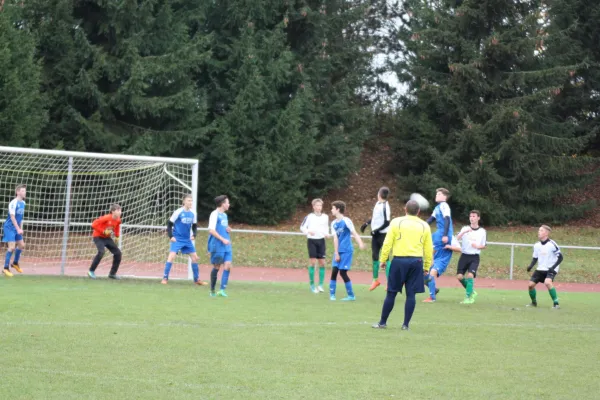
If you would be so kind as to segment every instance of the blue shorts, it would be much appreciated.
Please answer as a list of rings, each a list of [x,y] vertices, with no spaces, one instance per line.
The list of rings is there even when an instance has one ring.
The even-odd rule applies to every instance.
[[[171,242],[170,247],[170,252],[174,252],[175,253],[181,252],[181,254],[188,254],[195,253],[196,251],[194,243],[190,240],[186,241],[181,241]]]
[[[339,263],[336,261],[334,255],[332,262],[332,267],[336,267],[340,270],[350,270],[353,259],[353,252],[342,252],[344,253],[339,253],[340,259]]]
[[[435,251],[433,261],[433,265],[431,266],[430,271],[433,269],[437,270],[438,276],[441,276],[446,270],[451,260],[452,254],[452,250],[446,249],[440,249]]]
[[[394,257],[391,263],[388,278],[387,291],[392,292],[402,292],[403,286],[405,289],[407,294],[410,295],[424,292],[424,287],[423,264],[422,258],[416,257]]]
[[[3,236],[2,238],[2,242],[6,243],[7,242],[18,242],[23,240],[23,236],[20,234],[18,234],[16,230],[4,228]]]
[[[211,253],[211,256],[210,261],[212,265],[221,265],[225,263],[226,262],[232,262],[232,254],[231,250],[226,252],[215,252]]]

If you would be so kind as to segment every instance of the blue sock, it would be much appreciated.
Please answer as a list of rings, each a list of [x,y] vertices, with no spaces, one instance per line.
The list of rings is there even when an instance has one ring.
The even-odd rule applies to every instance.
[[[230,270],[224,270],[222,274],[221,280],[221,284],[220,288],[221,290],[225,290],[226,289],[230,273]]]
[[[164,271],[164,275],[163,277],[164,279],[168,279],[170,271],[172,267],[172,262],[166,262]]]
[[[429,290],[431,299],[435,300],[436,298],[435,292],[436,290],[436,280],[434,276],[432,275],[431,274],[430,279],[428,286]]]
[[[354,297],[354,294],[352,286],[352,282],[350,281],[349,281],[345,283],[346,290],[349,297]]]
[[[330,284],[329,286],[330,290],[330,294],[331,296],[335,296],[336,290],[336,281],[334,280],[330,280]]]
[[[414,311],[415,310],[416,302],[415,294],[407,295],[409,294],[406,295],[405,306],[404,325],[408,327]]]
[[[9,268],[10,262],[12,256],[12,252],[7,250],[5,258],[5,263],[4,268],[7,269]]]
[[[193,278],[194,282],[197,282],[199,279],[199,268],[198,263],[192,263],[191,265],[193,274]]]
[[[14,264],[18,264],[22,250],[17,248],[15,251],[14,261],[13,262]]]

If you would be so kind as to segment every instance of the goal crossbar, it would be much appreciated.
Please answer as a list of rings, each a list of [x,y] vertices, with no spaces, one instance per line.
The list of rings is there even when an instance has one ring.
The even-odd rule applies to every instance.
[[[25,154],[38,155],[44,155],[65,157],[101,159],[110,160],[120,160],[137,161],[163,163],[174,164],[186,164],[193,165],[198,163],[197,159],[177,158],[160,157],[150,156],[124,155],[118,154],[110,154],[87,152],[36,149],[0,146],[0,152]]]

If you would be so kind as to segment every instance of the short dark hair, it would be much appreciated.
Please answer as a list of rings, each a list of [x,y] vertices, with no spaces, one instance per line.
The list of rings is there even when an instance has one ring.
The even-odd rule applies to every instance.
[[[406,213],[413,216],[416,216],[420,210],[419,204],[414,200],[410,200],[405,204]]]
[[[339,210],[340,213],[344,214],[346,209],[346,204],[342,201],[337,200],[333,202],[332,201],[332,206]]]
[[[112,203],[109,209],[110,214],[111,213],[117,210],[120,210],[121,208],[121,206],[119,204],[115,203],[113,205]]]
[[[214,199],[216,206],[216,207],[220,207],[228,198],[228,196],[226,195],[220,195],[214,198]]]
[[[387,200],[389,195],[389,191],[390,191],[388,187],[384,186],[380,188],[378,192],[379,195],[382,199]]]
[[[444,195],[445,195],[447,199],[450,197],[450,191],[448,189],[444,188],[438,188],[437,190],[436,188],[436,193],[439,192],[440,192]]]
[[[16,186],[15,191],[16,192],[17,192],[22,189],[26,189],[27,186],[24,184],[20,184]]]
[[[481,214],[479,210],[472,210],[469,212],[469,216],[471,214],[475,214],[479,217],[481,217]]]

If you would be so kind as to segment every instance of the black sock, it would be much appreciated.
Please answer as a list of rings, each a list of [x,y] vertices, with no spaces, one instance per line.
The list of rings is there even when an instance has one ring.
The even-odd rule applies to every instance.
[[[408,327],[414,311],[415,310],[416,302],[415,294],[410,294],[412,295],[407,294],[406,297],[405,306],[405,310],[404,323],[403,325]]]
[[[215,291],[215,287],[216,285],[218,272],[219,270],[215,268],[213,268],[210,275],[210,285],[211,291]]]
[[[380,321],[380,325],[386,325],[389,316],[394,307],[395,301],[396,295],[397,297],[397,292],[392,292],[388,291],[383,305],[381,317]]]

